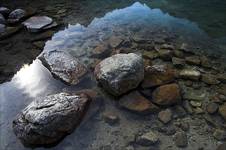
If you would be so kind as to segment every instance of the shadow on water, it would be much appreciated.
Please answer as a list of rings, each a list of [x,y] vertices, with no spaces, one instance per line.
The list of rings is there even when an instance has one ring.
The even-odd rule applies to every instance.
[[[200,29],[198,25],[185,19],[180,19],[163,12],[159,9],[152,9],[147,6],[137,2],[130,6],[120,9],[116,9],[99,18],[95,18],[87,27],[79,24],[74,25],[70,25],[64,30],[60,31],[53,36],[51,40],[47,42],[41,56],[52,51],[66,51],[75,57],[79,58],[88,68],[92,68],[92,66],[97,60],[102,59],[118,51],[128,50],[128,44],[132,46],[131,52],[141,53],[144,48],[144,41],[148,43],[149,48],[158,48],[158,43],[163,40],[166,43],[172,43],[177,47],[184,43],[190,46],[189,49],[196,52],[212,52],[221,54],[221,50],[209,36],[204,31]],[[0,128],[1,136],[0,143],[1,149],[30,149],[24,147],[16,138],[12,131],[11,123],[16,114],[22,110],[27,105],[31,102],[34,97],[46,95],[63,91],[74,91],[87,88],[96,88],[95,83],[92,79],[75,86],[67,86],[60,81],[53,78],[50,72],[42,65],[40,60],[36,59],[30,66],[26,65],[15,75],[11,81],[5,83],[0,86]],[[118,143],[111,145],[113,149],[123,149],[126,145],[133,137],[140,129],[146,125],[152,123],[151,115],[149,119],[133,116],[118,109],[107,95],[102,102],[95,104],[91,104],[91,108],[84,120],[81,124],[72,134],[68,136],[52,149],[77,149],[81,150],[86,149],[102,149],[107,148],[110,143]],[[101,119],[101,111],[106,110],[111,110],[121,118],[119,126],[110,128]],[[95,49],[98,45],[112,45],[108,54],[104,55],[100,55]],[[119,42],[113,40],[112,37],[117,37],[120,41],[120,49],[117,45],[113,46]],[[134,45],[134,41],[140,43]],[[36,148],[40,150],[45,148]]]

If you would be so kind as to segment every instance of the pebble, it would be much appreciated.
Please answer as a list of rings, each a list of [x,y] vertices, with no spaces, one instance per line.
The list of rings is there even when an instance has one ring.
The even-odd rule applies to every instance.
[[[188,144],[187,136],[185,132],[179,132],[175,134],[174,139],[175,143],[177,147],[186,147]]]
[[[165,109],[167,110],[161,111],[158,113],[158,119],[165,124],[169,123],[172,119],[172,111],[169,109]]]

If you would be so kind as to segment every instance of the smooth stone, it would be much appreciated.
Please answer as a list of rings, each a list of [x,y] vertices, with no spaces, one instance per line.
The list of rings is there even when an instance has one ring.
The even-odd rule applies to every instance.
[[[226,122],[226,103],[225,103],[219,107],[219,112],[220,114],[224,119]]]
[[[196,90],[190,88],[185,90],[183,95],[183,99],[193,101],[202,101],[206,98],[207,94],[204,92]]]
[[[159,56],[160,58],[167,61],[171,60],[173,53],[171,50],[165,49],[160,49],[159,51],[158,49]]]
[[[34,16],[30,18],[23,22],[23,25],[27,28],[29,32],[38,32],[40,31],[45,27],[49,25],[53,22],[52,18],[51,18],[47,16]]]
[[[185,58],[186,62],[187,63],[191,65],[200,65],[201,62],[199,56],[190,56]]]
[[[154,104],[149,100],[142,96],[139,92],[135,91],[130,93],[129,94],[124,96],[120,98],[119,103],[119,104],[121,107],[133,112],[141,114],[145,114],[154,113],[158,111],[159,109],[159,107]]]
[[[14,10],[9,14],[7,22],[8,21],[10,23],[17,23],[23,19],[26,15],[26,11],[21,9],[17,9],[15,10]]]
[[[179,74],[179,78],[188,79],[192,80],[196,80],[196,81],[200,79],[201,73],[198,71],[194,69],[185,69],[181,70]]]
[[[119,117],[113,113],[111,112],[105,112],[103,115],[103,117],[104,121],[110,125],[114,125],[118,123],[119,121]]]
[[[201,107],[202,105],[202,103],[198,101],[190,101],[190,104],[194,107]]]
[[[60,140],[65,136],[73,131],[80,122],[85,112],[88,105],[89,99],[86,95],[82,94],[83,95],[72,95],[65,93],[60,93],[58,94],[51,95],[44,97],[38,97],[24,109],[21,113],[17,115],[16,119],[14,119],[13,124],[13,130],[17,137],[26,145],[43,145],[56,143]]]
[[[6,21],[3,15],[0,13],[0,24],[5,24],[6,22]]]
[[[81,63],[78,59],[73,57],[69,54],[65,52],[59,51],[52,51],[50,52],[44,52],[39,58],[42,62],[50,71],[54,76],[71,85],[75,85],[79,83],[83,78],[87,72],[87,69],[85,65]]]
[[[173,81],[174,81],[175,77],[175,70],[168,66],[164,65],[152,65],[154,66],[149,66],[145,68],[145,71],[144,80],[141,85],[143,89],[144,88],[148,88],[157,86],[169,83]]]
[[[1,14],[5,17],[7,18],[11,11],[9,11],[11,10],[5,7],[0,7],[0,14]]]
[[[142,57],[138,55],[133,53],[128,53],[130,54],[117,54],[107,58],[101,61],[95,68],[94,74],[99,84],[107,91],[111,94],[115,96],[118,96],[123,94],[131,90],[136,88],[144,78],[144,66]]]
[[[211,85],[215,85],[220,83],[220,82],[215,75],[207,74],[203,74],[201,78],[201,82],[202,81],[207,84]]]
[[[201,66],[207,68],[211,68],[211,63],[209,59],[205,56],[201,56],[200,58],[201,64]]]
[[[159,53],[155,51],[151,50],[153,51],[144,51],[143,53],[143,57],[146,58],[151,59],[155,59],[159,57]]]
[[[60,25],[56,22],[54,20],[52,23],[42,28],[44,29],[42,30],[46,30],[54,28]]]
[[[109,45],[113,48],[115,48],[119,46],[123,41],[120,37],[116,36],[111,36],[109,40],[108,39]]]
[[[152,101],[157,104],[160,105],[166,106],[176,104],[180,102],[181,102],[181,98],[180,89],[178,85],[179,84],[174,83],[173,84],[169,84],[163,85],[155,89],[152,95]]]
[[[172,111],[169,109],[165,109],[167,110],[161,111],[158,113],[158,119],[165,124],[169,123],[172,119]]]
[[[218,104],[211,102],[206,106],[206,110],[209,114],[213,114],[217,112],[219,107]]]
[[[216,129],[213,134],[214,138],[220,141],[226,140],[226,131],[220,129]]]
[[[159,140],[159,138],[157,134],[152,131],[150,131],[136,138],[136,143],[143,146],[150,146],[156,144]]]
[[[174,57],[172,57],[172,62],[175,67],[179,68],[183,68],[185,65],[185,60],[180,58]]]
[[[184,52],[180,50],[174,50],[173,53],[174,56],[178,58],[184,58]]]
[[[174,139],[175,143],[177,147],[187,147],[188,143],[187,136],[185,132],[179,132],[175,134]]]
[[[168,136],[171,136],[175,134],[176,133],[176,129],[175,126],[165,126],[158,128],[158,132],[162,133]]]
[[[162,50],[163,49],[174,50],[176,48],[172,45],[168,44],[165,44],[161,45]]]

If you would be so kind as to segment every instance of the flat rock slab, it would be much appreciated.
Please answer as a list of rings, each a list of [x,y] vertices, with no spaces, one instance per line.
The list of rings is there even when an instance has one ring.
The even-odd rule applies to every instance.
[[[44,65],[48,68],[53,75],[58,78],[67,83],[67,84],[74,85],[78,84],[83,77],[84,77],[87,72],[86,66],[81,63],[80,62],[77,58],[73,57],[69,54],[65,52],[59,51],[52,51],[44,53],[40,57],[40,59]]]
[[[23,25],[31,32],[37,32],[41,30],[45,27],[49,25],[53,22],[52,18],[45,16],[34,16],[30,18],[23,22]]]
[[[102,87],[111,94],[117,96],[118,96],[127,92],[137,87],[144,77],[144,67],[142,57],[138,55],[133,53],[128,53],[130,54],[117,54],[105,59],[98,64],[95,68],[95,72],[94,73],[97,80]]]
[[[51,95],[44,97],[40,97],[36,99],[24,109],[21,113],[17,115],[16,119],[13,122],[13,130],[17,137],[21,140],[23,144],[28,145],[40,145],[51,144],[59,141],[66,135],[72,132],[79,123],[86,109],[85,109],[90,99],[84,94],[78,95],[72,95],[65,93],[58,93],[60,94]]]

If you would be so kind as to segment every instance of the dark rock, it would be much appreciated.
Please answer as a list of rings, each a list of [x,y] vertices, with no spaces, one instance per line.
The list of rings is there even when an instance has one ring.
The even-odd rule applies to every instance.
[[[195,65],[200,65],[201,62],[199,56],[188,56],[190,57],[186,57],[185,59],[188,64]]]
[[[8,18],[8,22],[14,24],[12,23],[17,23],[21,21],[26,15],[26,11],[21,9],[17,9],[13,11],[9,14]]]
[[[143,57],[146,58],[151,59],[155,59],[159,57],[159,53],[155,51],[151,50],[153,51],[144,51],[143,53]]]
[[[83,78],[87,72],[86,66],[83,65],[78,59],[73,57],[65,52],[59,51],[53,51],[49,52],[45,52],[39,57],[42,62],[50,71],[53,75],[60,79],[69,84],[74,85],[78,84]]]
[[[6,21],[3,15],[0,13],[0,24],[5,24],[6,22]]]
[[[159,132],[164,134],[168,136],[174,135],[176,133],[176,129],[175,126],[166,126],[158,128],[158,130]]]
[[[217,149],[215,150],[226,150],[226,143],[225,142],[221,144],[217,147]]]
[[[24,144],[29,145],[40,145],[51,144],[59,141],[66,135],[72,132],[79,123],[83,116],[85,112],[89,99],[84,95],[72,95],[64,93],[59,94],[51,95],[45,97],[41,97],[36,99],[23,110],[16,118],[13,122],[13,130],[16,135]]]
[[[160,49],[159,51],[158,49],[159,56],[160,58],[167,61],[171,60],[173,53],[171,50],[165,49]]]
[[[118,96],[131,90],[137,87],[144,77],[144,69],[142,57],[138,55],[133,53],[128,53],[130,54],[117,54],[105,59],[98,64],[95,68],[95,69],[94,73],[97,80],[102,87],[107,91],[112,94],[116,96]]]
[[[174,50],[173,52],[174,56],[180,58],[184,58],[184,52],[180,50]]]
[[[217,79],[224,83],[226,83],[226,74],[219,74],[218,76],[217,74]]]
[[[108,46],[105,44],[101,44],[97,45],[93,50],[92,53],[93,57],[99,58],[103,58],[108,56],[109,55],[111,51],[110,51]]]
[[[45,42],[43,41],[37,41],[32,43],[36,48],[43,49],[45,45]]]
[[[2,40],[10,37],[15,34],[21,30],[21,29],[20,25],[19,27],[6,27],[4,32],[0,33],[0,40]]]
[[[200,56],[201,66],[202,66],[206,68],[211,68],[211,63],[209,59],[207,57],[203,56],[201,58]]]
[[[203,74],[201,80],[205,83],[211,85],[215,85],[220,83],[215,75],[207,74]]]
[[[4,24],[0,24],[0,34],[5,32],[5,25]]]
[[[196,81],[200,79],[201,73],[198,71],[194,69],[185,69],[181,70],[179,74],[179,78],[188,79],[192,80],[196,80]]]
[[[30,41],[32,42],[45,40],[50,38],[54,35],[54,31],[46,31],[46,32],[39,34],[33,37],[32,37]]]
[[[179,132],[175,134],[174,139],[175,143],[177,147],[186,147],[188,143],[187,138],[187,137],[186,133],[182,132]]]
[[[209,114],[213,114],[217,112],[218,110],[218,105],[215,103],[211,102],[206,106],[206,110]]]
[[[226,103],[223,104],[223,105],[219,107],[219,112],[222,117],[226,120]]]
[[[154,131],[150,131],[136,138],[136,143],[143,146],[149,146],[155,144],[159,141],[159,139],[158,135],[153,132]]]
[[[152,65],[154,66],[149,66],[145,68],[145,74],[144,81],[143,81],[141,86],[144,88],[148,88],[165,84],[169,83],[173,81],[174,81],[175,77],[175,70],[169,67],[170,66],[162,65]]]
[[[11,10],[5,7],[0,7],[0,14],[1,14],[5,17],[7,18],[11,11],[9,11]]]
[[[139,113],[142,114],[147,114],[156,112],[160,109],[154,104],[150,102],[152,101],[150,101],[141,95],[139,92],[135,91],[130,93],[129,94],[124,96],[121,98],[120,98],[119,102],[120,106],[124,108],[133,112]]]
[[[154,90],[152,98],[153,102],[159,105],[171,105],[179,103],[181,100],[180,89],[178,85],[174,83],[173,84],[169,84],[158,87],[156,90]]]
[[[183,99],[193,101],[202,101],[206,98],[207,94],[208,93],[202,92],[204,91],[195,90],[191,88],[189,88],[185,90],[183,94]]]
[[[174,57],[172,57],[172,62],[175,67],[179,68],[183,68],[185,65],[185,60],[180,58]]]
[[[49,25],[53,22],[52,18],[45,16],[34,16],[30,18],[23,22],[23,25],[29,30],[27,31],[34,32],[38,32],[40,31],[45,27]]]
[[[158,119],[165,124],[169,123],[171,121],[172,117],[172,111],[169,109],[165,109],[167,110],[161,111],[158,113]]]
[[[214,138],[220,141],[226,140],[226,131],[220,129],[216,129],[213,134]]]

